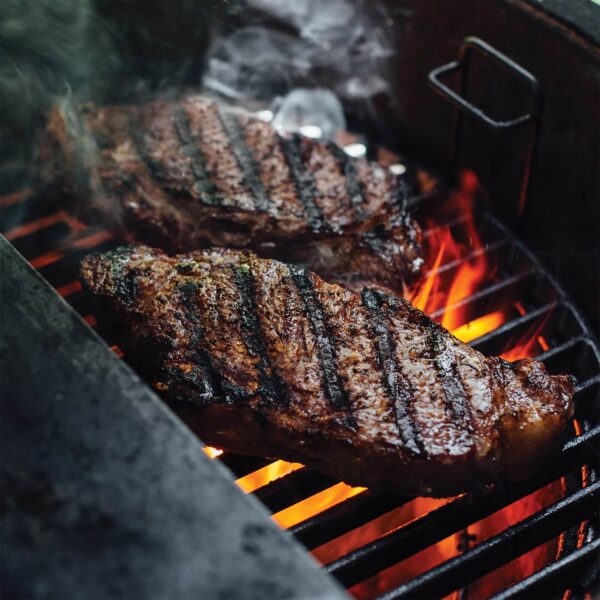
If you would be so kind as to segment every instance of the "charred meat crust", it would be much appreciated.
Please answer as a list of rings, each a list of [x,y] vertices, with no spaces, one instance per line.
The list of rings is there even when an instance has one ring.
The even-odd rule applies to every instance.
[[[248,253],[216,248],[172,257],[144,246],[87,257],[82,264],[81,275],[86,287],[111,305],[122,318],[125,348],[143,365],[145,376],[205,442],[233,452],[271,456],[299,461],[347,482],[408,494],[451,495],[490,481],[526,478],[559,446],[572,411],[573,379],[568,376],[550,376],[540,362],[529,359],[510,363],[494,357],[486,358],[461,342],[402,299],[365,288],[360,295],[326,283],[311,273]]]
[[[42,179],[60,194],[78,199],[72,207],[84,219],[95,216],[127,239],[144,242],[175,253],[213,246],[253,249],[258,255],[304,264],[312,270],[340,280],[377,281],[394,290],[417,280],[423,268],[421,229],[405,211],[399,178],[378,164],[348,157],[338,146],[294,135],[286,138],[250,114],[224,107],[204,97],[190,97],[177,101],[160,100],[141,105],[102,107],[88,106],[78,111],[72,109],[68,115],[57,107],[51,112],[41,145]]]

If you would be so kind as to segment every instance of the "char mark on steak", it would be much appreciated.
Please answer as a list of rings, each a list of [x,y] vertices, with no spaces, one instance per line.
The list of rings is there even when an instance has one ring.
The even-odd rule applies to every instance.
[[[527,359],[511,363],[495,357],[488,358],[464,344],[401,298],[366,288],[360,295],[324,281],[308,271],[234,250],[214,249],[173,256],[145,247],[134,247],[85,258],[81,272],[84,285],[110,305],[123,320],[124,348],[142,366],[146,377],[206,443],[232,452],[276,457],[303,463],[350,484],[381,488],[405,494],[452,495],[490,481],[526,478],[560,446],[572,408],[573,382],[570,376],[549,376],[541,362]]]

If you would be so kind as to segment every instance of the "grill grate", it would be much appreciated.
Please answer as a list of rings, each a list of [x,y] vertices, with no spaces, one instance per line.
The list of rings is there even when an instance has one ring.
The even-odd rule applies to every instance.
[[[441,564],[426,564],[414,578],[377,591],[384,598],[443,596],[459,589],[466,598],[469,584],[544,543],[561,536],[555,561],[499,592],[498,598],[556,595],[556,585],[574,588],[600,550],[595,523],[600,489],[596,471],[600,430],[597,418],[600,393],[600,353],[589,330],[574,305],[536,259],[492,214],[481,210],[476,214],[477,228],[485,242],[485,248],[440,266],[439,273],[450,276],[466,261],[484,253],[499,269],[488,285],[454,304],[467,307],[473,320],[499,309],[508,297],[521,300],[518,309],[499,327],[470,341],[472,346],[488,354],[499,354],[541,325],[546,346],[539,356],[552,372],[571,372],[579,379],[575,399],[578,432],[566,443],[560,457],[537,478],[518,484],[458,497],[401,524],[375,534],[372,540],[362,538],[329,561],[323,549],[389,515],[410,507],[416,500],[358,488],[353,496],[304,518],[288,527],[293,535],[326,564],[324,568],[347,587],[356,586],[462,531],[463,548]],[[12,243],[93,327],[92,302],[76,280],[79,262],[90,250],[103,251],[116,247],[120,243],[104,230],[87,227],[26,191],[0,198],[1,229]],[[257,487],[254,493],[276,517],[297,504],[342,484],[306,468],[299,468],[282,477]],[[469,547],[470,526],[560,479],[564,493],[561,499]],[[241,478],[269,466],[272,460],[220,454],[217,458]],[[413,209],[430,212],[444,199],[442,194],[432,194],[410,200]],[[460,230],[464,217],[445,223],[451,229]],[[439,320],[444,316],[442,308],[429,315]],[[109,335],[105,341],[119,353]],[[425,234],[430,237],[436,232],[431,227]]]

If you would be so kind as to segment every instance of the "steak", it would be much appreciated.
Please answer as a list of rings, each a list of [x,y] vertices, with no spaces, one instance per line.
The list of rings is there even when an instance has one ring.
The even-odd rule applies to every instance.
[[[131,247],[85,258],[80,271],[86,287],[107,302],[121,319],[126,354],[136,361],[151,384],[206,443],[236,453],[274,457],[300,462],[350,484],[380,488],[404,494],[445,496],[456,494],[486,482],[526,478],[559,447],[572,411],[573,379],[569,376],[549,376],[542,364],[530,358],[511,363],[496,357],[488,358],[464,344],[403,299],[366,288],[359,294],[326,282],[306,270],[236,250],[212,249],[172,257],[147,247]]]
[[[102,107],[86,105],[76,112],[53,109],[41,145],[42,179],[62,195],[77,200],[71,203],[84,219],[98,218],[126,239],[146,243],[173,253],[215,246],[251,249],[259,255],[302,264],[323,275],[351,286],[356,281],[372,281],[396,291],[417,279],[423,267],[421,230],[405,209],[407,182],[377,163],[351,158],[334,144],[294,135],[287,137],[279,134],[268,124],[246,112],[225,107],[205,97],[196,96],[177,101],[158,100],[141,105]]]

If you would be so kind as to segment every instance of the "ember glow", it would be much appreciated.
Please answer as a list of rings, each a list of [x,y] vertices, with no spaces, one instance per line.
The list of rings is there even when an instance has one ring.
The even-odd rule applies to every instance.
[[[292,472],[304,467],[304,465],[297,463],[292,463],[281,460],[278,460],[237,480],[236,483],[241,489],[247,493],[253,492],[263,486]]]

